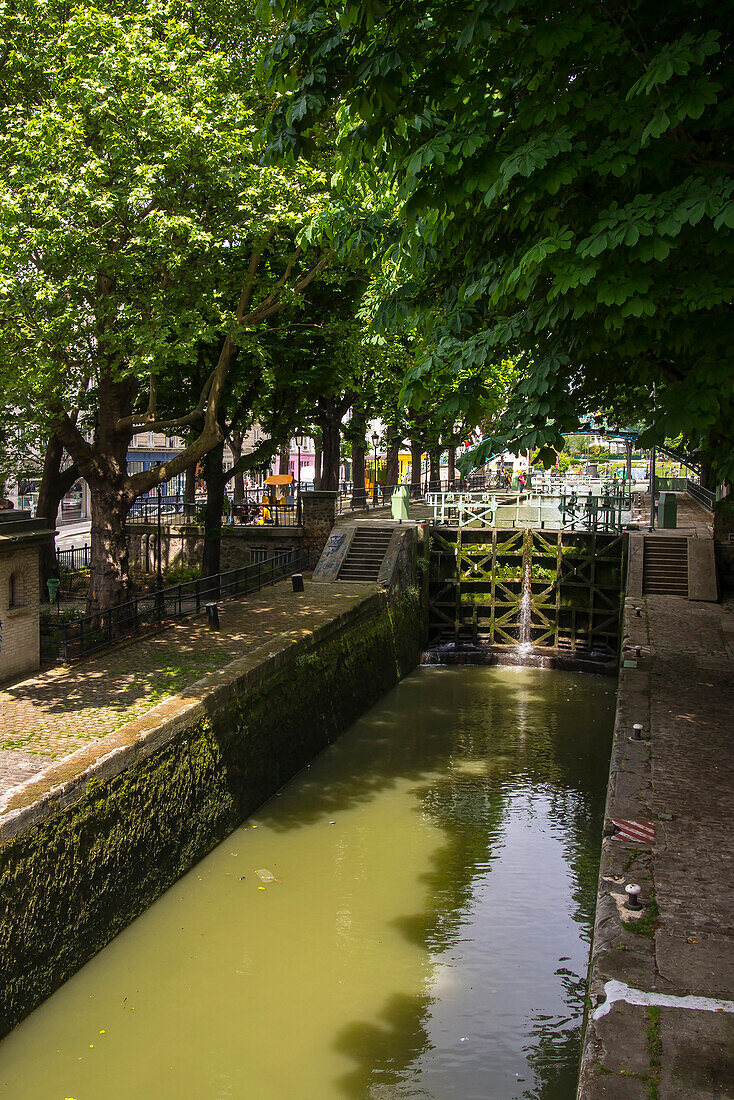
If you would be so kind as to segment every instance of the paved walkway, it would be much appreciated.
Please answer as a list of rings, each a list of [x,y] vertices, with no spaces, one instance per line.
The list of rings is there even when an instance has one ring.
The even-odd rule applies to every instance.
[[[90,660],[53,669],[0,689],[0,796],[56,760],[136,719],[162,700],[176,694],[273,637],[302,636],[344,610],[368,591],[364,585],[344,584],[319,585],[306,581],[304,594],[294,594],[289,581],[266,590],[220,604],[221,632],[210,631],[203,616],[192,616],[156,634],[117,647]]]
[[[608,835],[604,841],[592,967],[592,1013],[586,1036],[580,1095],[584,1100],[705,1100],[734,1097],[734,857],[732,818],[734,799],[734,605],[699,603],[676,597],[650,596],[627,602],[628,662],[620,677],[620,697],[607,812],[607,835],[612,832],[611,820],[646,822],[655,826],[653,846]],[[633,881],[641,886],[644,911],[639,926],[626,909],[624,887]],[[634,721],[643,725],[643,741],[629,739]],[[706,999],[693,1004],[679,999],[691,996]],[[635,665],[635,645],[642,647]],[[643,608],[638,618],[633,605]]]
[[[687,493],[680,492],[675,494],[677,505],[677,528],[668,530],[655,527],[655,533],[663,537],[680,535],[698,537],[711,537],[713,533],[713,514]],[[650,494],[636,494],[633,509],[633,520],[646,534],[650,533],[648,527],[650,519]]]

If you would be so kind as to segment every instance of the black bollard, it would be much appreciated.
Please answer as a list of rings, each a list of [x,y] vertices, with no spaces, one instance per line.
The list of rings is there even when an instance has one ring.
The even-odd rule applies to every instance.
[[[641,908],[639,900],[640,888],[638,884],[630,884],[625,887],[625,891],[627,895],[627,908],[633,910],[638,910]]]
[[[220,624],[218,612],[218,607],[216,603],[212,602],[205,605],[206,608],[207,620],[209,628],[213,630],[220,630]]]
[[[304,585],[303,578],[302,574],[296,573],[298,574],[293,574],[291,578],[292,582],[292,588],[294,593],[300,593],[304,592]]]

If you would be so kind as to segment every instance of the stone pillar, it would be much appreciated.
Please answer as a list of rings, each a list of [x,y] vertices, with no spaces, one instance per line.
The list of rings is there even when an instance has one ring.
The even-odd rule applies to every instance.
[[[85,479],[81,479],[80,483],[81,487],[82,500],[81,501],[81,519],[87,519],[91,517],[91,501],[89,487]]]
[[[326,543],[335,521],[337,492],[332,491],[309,491],[302,494],[302,510],[304,534],[304,548],[308,551],[309,559],[309,568],[314,568]]]

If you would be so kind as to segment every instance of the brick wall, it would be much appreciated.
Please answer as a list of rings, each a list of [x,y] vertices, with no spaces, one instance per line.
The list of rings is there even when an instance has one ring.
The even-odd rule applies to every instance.
[[[0,549],[0,682],[36,670],[40,662],[39,637],[39,576],[38,547],[34,546]],[[11,576],[15,580],[12,587],[15,597],[14,604],[11,604]]]

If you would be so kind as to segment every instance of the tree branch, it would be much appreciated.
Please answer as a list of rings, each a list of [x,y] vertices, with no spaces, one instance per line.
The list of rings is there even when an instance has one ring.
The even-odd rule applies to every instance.
[[[206,401],[206,410],[201,434],[180,454],[150,470],[141,472],[128,479],[129,488],[137,496],[170,479],[198,460],[223,438],[218,418],[218,412],[230,364],[238,346],[232,335],[228,334],[223,343],[217,363],[207,384],[209,392],[202,395]],[[254,278],[263,250],[252,253],[245,284],[234,316],[241,326],[253,326],[260,323],[285,306],[287,301],[272,303],[272,293],[259,305],[248,311],[254,283]],[[335,252],[331,248],[306,275],[297,281],[291,293],[301,295],[330,261]],[[186,418],[180,418],[174,423],[179,426],[201,414],[198,408]],[[152,430],[158,425],[171,422],[161,421],[142,425]],[[272,304],[265,308],[265,304],[269,299]],[[126,421],[120,421],[117,426],[122,426]],[[270,232],[267,241],[274,235]]]
[[[200,395],[196,408],[189,413],[177,418],[159,419],[152,418],[147,414],[143,417],[132,416],[118,419],[116,423],[117,429],[135,431],[145,429],[149,431],[164,431],[189,424],[202,415],[205,405],[208,392],[214,376],[214,372],[212,372],[205,383]]]

